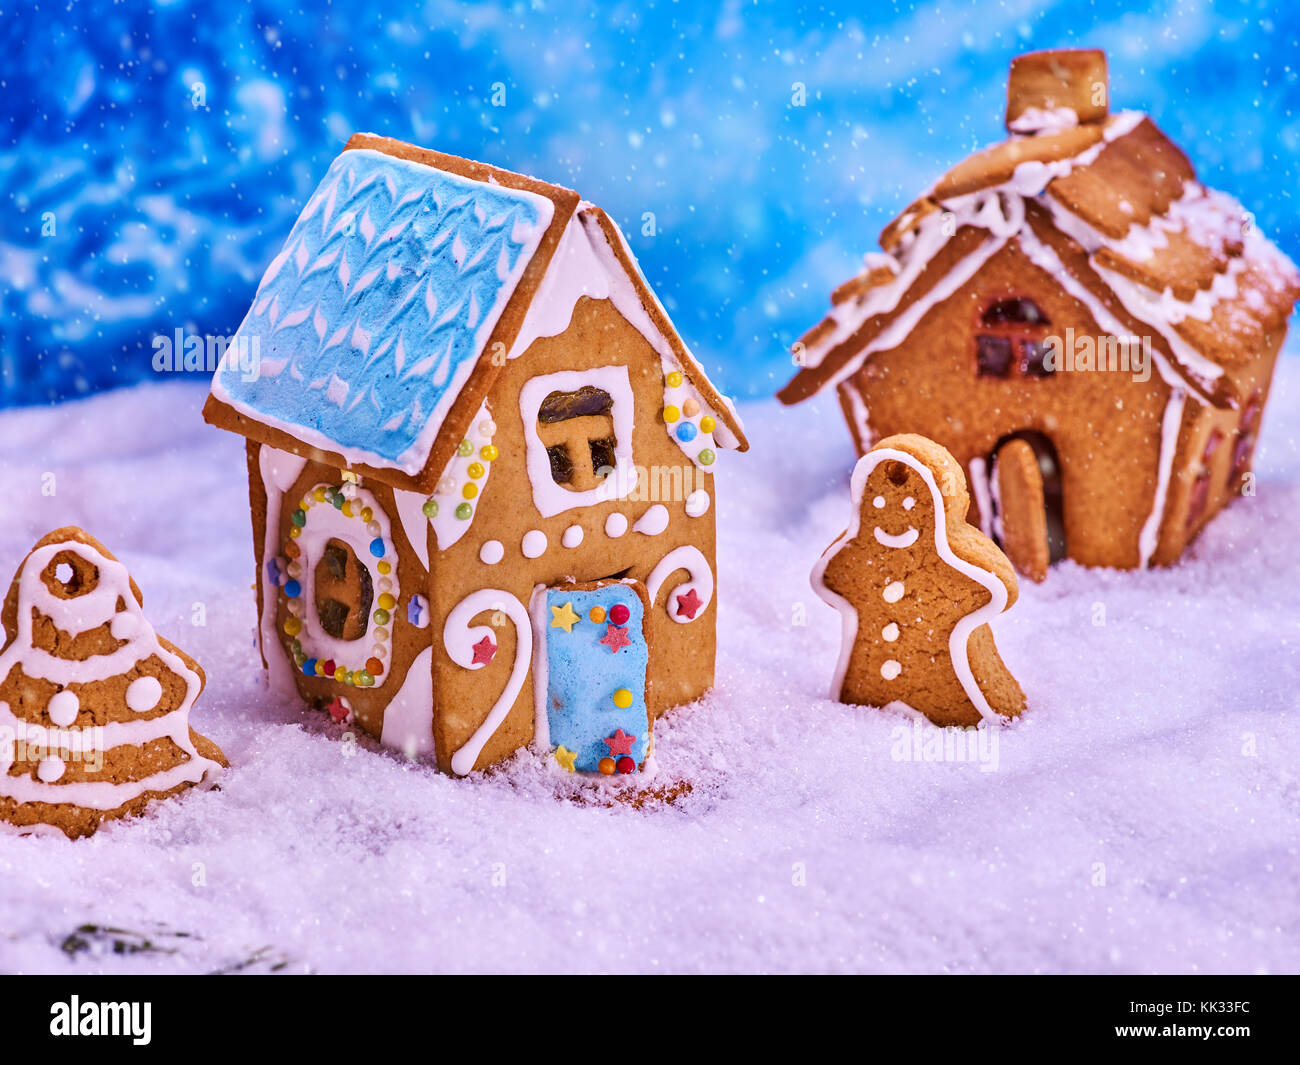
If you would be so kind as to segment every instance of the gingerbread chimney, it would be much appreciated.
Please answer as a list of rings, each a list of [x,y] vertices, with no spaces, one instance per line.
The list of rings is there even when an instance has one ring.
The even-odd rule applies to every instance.
[[[1033,133],[1051,131],[1104,120],[1108,112],[1108,79],[1105,52],[1092,50],[1051,50],[1024,54],[1013,59],[1010,66],[1006,126],[1012,133]]]

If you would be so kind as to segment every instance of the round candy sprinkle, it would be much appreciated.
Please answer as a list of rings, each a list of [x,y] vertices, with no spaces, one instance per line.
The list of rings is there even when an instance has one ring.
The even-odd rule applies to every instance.
[[[683,382],[683,374],[679,371],[673,371],[668,374],[666,379],[667,383],[670,388],[676,388],[681,386]]]
[[[351,517],[355,516],[354,514],[352,501],[345,499],[340,508],[345,517]]]
[[[462,457],[467,457],[473,454],[474,448],[473,444],[467,439],[461,441],[458,447],[458,454]]]
[[[293,510],[290,519],[293,525],[300,528],[305,525],[306,517],[305,511],[300,508]]]
[[[289,580],[284,587],[285,594],[290,598],[296,598],[301,595],[301,586],[298,580]]]
[[[679,439],[684,442],[688,442],[694,439],[697,434],[696,426],[690,422],[684,422],[677,428],[676,432]]]
[[[713,417],[707,415],[700,419],[700,430],[705,433],[711,433],[715,429],[716,423]]]
[[[499,450],[496,445],[489,444],[480,449],[480,454],[483,460],[489,462],[495,461],[499,456]]]
[[[295,599],[289,599],[287,602],[286,607],[291,616],[297,617],[301,617],[302,606],[299,600]]]
[[[462,490],[462,494],[465,499],[473,499],[478,493],[478,486],[472,482],[464,485]]]
[[[626,624],[630,617],[630,610],[625,604],[617,604],[610,608],[608,615],[610,621],[614,624],[620,626]]]
[[[390,619],[390,614],[388,610],[380,608],[375,611],[372,616],[376,624],[381,625],[387,625]]]
[[[596,624],[600,624],[604,622],[606,616],[606,612],[602,606],[593,606],[589,612],[589,619]]]
[[[365,666],[366,672],[372,675],[372,677],[383,674],[383,662],[377,657],[371,657],[367,659]]]
[[[298,538],[301,534],[301,528],[297,526],[291,526],[289,533],[290,538]]]
[[[313,658],[309,658],[304,661],[301,667],[304,674],[308,676],[315,675],[317,660]]]
[[[664,408],[662,416],[665,422],[670,424],[677,421],[680,416],[680,412],[676,406],[669,405]]]
[[[361,512],[361,518],[363,522],[369,523],[374,519],[373,509],[366,505]]]
[[[377,565],[377,568],[380,573],[386,575],[390,573],[392,569],[391,563],[385,560],[381,560]]]
[[[467,502],[463,502],[457,506],[455,513],[457,518],[463,520],[467,520],[471,517],[473,510],[472,506]]]
[[[387,591],[391,591],[392,587],[392,582],[390,578],[382,577],[378,582],[378,587],[381,592]]]
[[[629,756],[624,755],[619,758],[616,764],[617,771],[622,774],[629,774],[635,771],[636,765],[635,761]]]
[[[489,439],[494,436],[497,430],[496,424],[490,419],[486,419],[479,423],[478,429],[481,436]]]
[[[356,674],[355,681],[356,685],[364,687],[372,686],[375,682],[375,678],[366,670],[361,670]]]
[[[377,641],[383,641],[387,640],[389,634],[387,629],[380,626],[371,631],[373,636]],[[382,649],[382,645],[377,645],[374,653],[379,654]]]
[[[301,553],[301,548],[296,543],[290,542],[285,547],[285,554],[290,558],[295,558]]]
[[[430,498],[422,505],[422,511],[427,518],[432,519],[437,517],[439,508],[438,504],[434,499]]]
[[[318,668],[322,676],[333,676],[336,670],[336,666],[333,660],[326,660],[322,663],[318,662]]]
[[[396,604],[396,599],[390,593],[382,593],[379,597],[378,601],[380,608],[391,611]]]
[[[631,706],[634,700],[633,693],[627,689],[619,689],[613,693],[613,698],[614,705],[621,709],[625,709]]]
[[[283,629],[285,633],[291,636],[297,636],[301,631],[302,627],[302,623],[300,619],[293,617],[288,617],[283,624]]]
[[[616,764],[613,758],[609,757],[604,757],[599,761],[598,766],[600,772],[605,775],[612,775],[616,769]]]
[[[324,486],[317,486],[311,493],[316,502],[324,502],[326,497],[326,491]]]
[[[378,522],[372,520],[367,523],[367,533],[373,537],[380,537],[382,530]]]
[[[484,476],[486,469],[482,463],[478,462],[473,462],[467,468],[467,472],[470,478],[478,479]]]
[[[382,538],[375,538],[370,542],[369,549],[371,554],[377,558],[381,558],[385,553],[385,546]]]
[[[445,476],[438,481],[436,488],[436,494],[447,495],[454,493],[458,484],[455,479],[449,476]]]
[[[336,493],[331,498],[331,502],[334,507],[339,510],[342,510],[346,500],[341,494]]]
[[[335,668],[333,675],[334,679],[339,682],[344,681],[348,673],[345,667],[340,665]]]
[[[693,417],[700,412],[700,404],[693,398],[687,398],[682,405],[683,414],[687,417]]]
[[[710,448],[702,448],[698,454],[697,458],[701,465],[708,466],[713,464],[715,460],[715,454]]]

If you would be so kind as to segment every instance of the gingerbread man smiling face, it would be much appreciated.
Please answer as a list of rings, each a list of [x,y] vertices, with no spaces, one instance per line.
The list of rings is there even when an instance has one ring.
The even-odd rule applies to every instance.
[[[882,440],[859,461],[852,478],[856,523],[828,549],[812,573],[814,590],[843,614],[843,645],[832,694],[842,702],[878,706],[903,705],[942,725],[967,725],[1014,716],[1025,708],[1025,695],[998,655],[987,621],[1012,605],[1018,593],[1013,568],[997,546],[964,521],[969,501],[962,469],[944,448],[921,436],[901,435]]]

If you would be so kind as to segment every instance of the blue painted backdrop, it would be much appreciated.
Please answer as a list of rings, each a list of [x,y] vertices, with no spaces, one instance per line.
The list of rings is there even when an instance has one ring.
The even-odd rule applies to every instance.
[[[575,187],[616,216],[682,332],[728,391],[767,395],[788,375],[784,346],[821,315],[831,287],[849,275],[891,215],[962,154],[999,137],[1006,64],[1017,51],[1068,44],[1106,47],[1110,55],[1113,105],[1146,109],[1186,148],[1206,180],[1237,194],[1294,258],[1300,253],[1296,192],[1300,149],[1300,6],[1286,0],[1251,3],[1011,0],[998,3],[726,4],[704,15],[698,3],[612,4],[302,3],[177,3],[10,4],[0,15],[0,220],[0,405],[57,399],[153,376],[151,337],[177,330],[231,334],[301,205],[351,131],[371,130],[521,170]]]

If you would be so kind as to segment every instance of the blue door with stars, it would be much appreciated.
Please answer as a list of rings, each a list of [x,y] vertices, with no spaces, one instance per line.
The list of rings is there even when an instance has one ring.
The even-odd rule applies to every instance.
[[[649,750],[650,726],[646,703],[648,659],[644,589],[638,582],[625,580],[563,585],[546,589],[546,703],[550,744],[559,765],[573,771],[609,774],[635,772],[643,763]]]

